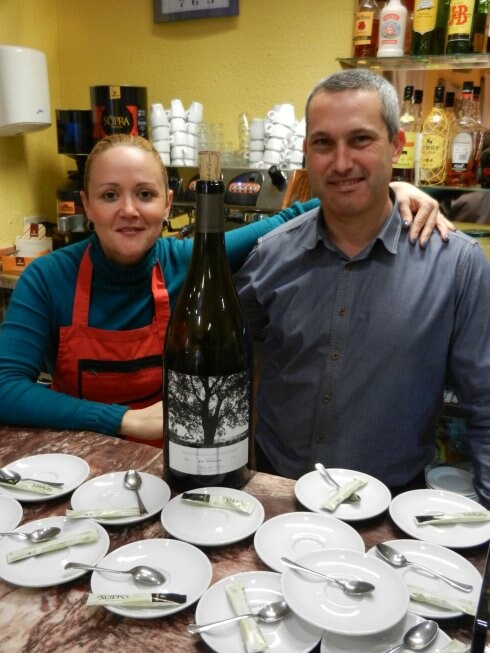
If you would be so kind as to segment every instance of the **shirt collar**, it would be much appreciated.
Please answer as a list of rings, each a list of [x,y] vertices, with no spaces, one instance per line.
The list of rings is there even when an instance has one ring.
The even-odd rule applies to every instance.
[[[393,208],[377,235],[367,247],[355,257],[355,259],[364,258],[370,254],[376,242],[380,242],[390,254],[396,254],[402,228],[397,197],[393,190],[389,189],[390,198],[393,204]],[[330,250],[339,253],[339,250],[331,240],[325,226],[322,207],[319,206],[315,228],[309,234],[305,241],[304,245],[306,249],[314,249],[321,242]]]

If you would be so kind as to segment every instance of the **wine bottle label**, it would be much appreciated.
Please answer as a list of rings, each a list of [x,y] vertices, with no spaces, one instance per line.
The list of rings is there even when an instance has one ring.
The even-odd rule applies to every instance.
[[[443,136],[431,134],[431,135],[423,135],[420,164],[421,168],[433,169],[442,166],[444,162],[444,152],[445,140]]]
[[[456,172],[463,172],[467,170],[474,149],[472,136],[468,133],[460,133],[454,138],[451,149],[451,169]]]
[[[415,164],[415,156],[416,132],[405,132],[405,136],[406,140],[403,150],[397,162],[393,164],[393,168],[400,169],[413,169]]]
[[[353,39],[354,46],[361,45],[370,45],[373,31],[374,11],[361,11],[356,14],[356,18]]]
[[[422,34],[428,33],[434,30],[436,25],[437,5],[437,0],[420,0],[415,4],[414,14],[413,31]]]
[[[228,473],[241,468],[248,463],[249,437],[250,391],[250,371],[229,375],[205,377],[183,374],[168,369],[167,406],[169,453],[169,466],[176,471],[197,476]]]
[[[448,38],[455,35],[459,37],[465,36],[469,37],[471,30],[475,0],[451,0],[450,9],[450,14],[448,22],[448,31],[447,29]]]

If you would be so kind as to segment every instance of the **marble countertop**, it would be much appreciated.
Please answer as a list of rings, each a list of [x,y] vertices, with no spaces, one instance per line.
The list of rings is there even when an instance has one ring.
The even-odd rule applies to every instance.
[[[124,653],[131,650],[158,653],[171,650],[175,653],[204,653],[210,650],[202,640],[187,633],[186,625],[194,621],[194,606],[165,618],[141,620],[120,617],[101,607],[87,609],[85,602],[90,576],[86,575],[67,584],[41,589],[20,588],[0,580],[0,652],[5,653]],[[162,477],[163,471],[163,454],[158,449],[88,432],[54,431],[0,426],[0,467],[23,457],[43,453],[69,453],[85,459],[90,466],[90,478],[109,472],[126,470],[130,467]],[[303,509],[294,497],[294,481],[261,473],[254,473],[243,489],[255,496],[264,506],[266,519],[284,513]],[[245,540],[228,546],[202,548],[212,563],[213,574],[212,583],[239,571],[268,570],[254,551],[252,536]],[[124,527],[107,527],[110,537],[110,550],[144,538],[167,537],[158,515],[145,521]],[[381,541],[406,537],[385,514],[366,522],[358,522],[355,526],[368,548]],[[53,515],[63,515],[70,499],[61,497],[57,500],[23,504],[24,514],[22,523]],[[446,633],[465,642],[470,642],[473,618],[464,616],[441,623]],[[464,550],[463,555],[483,573],[487,549],[483,547]]]

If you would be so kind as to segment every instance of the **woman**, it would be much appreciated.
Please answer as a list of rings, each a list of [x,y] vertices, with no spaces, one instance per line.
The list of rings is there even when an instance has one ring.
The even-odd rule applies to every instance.
[[[139,137],[118,134],[97,143],[87,160],[82,198],[89,223],[95,233],[87,240],[65,247],[32,262],[19,278],[0,335],[0,419],[3,423],[59,429],[89,430],[161,444],[163,427],[161,399],[163,342],[169,316],[185,277],[192,250],[192,241],[159,237],[173,201],[165,169],[152,145]],[[317,199],[304,204],[296,204],[277,215],[226,234],[226,244],[232,269],[237,271],[260,235],[317,205]],[[437,203],[412,187],[403,184],[396,187],[407,224],[411,221],[410,208],[420,206],[413,237],[429,217],[424,232],[431,232],[438,210]],[[51,388],[37,383],[42,366],[54,377]],[[447,239],[448,224],[439,217],[441,234]]]

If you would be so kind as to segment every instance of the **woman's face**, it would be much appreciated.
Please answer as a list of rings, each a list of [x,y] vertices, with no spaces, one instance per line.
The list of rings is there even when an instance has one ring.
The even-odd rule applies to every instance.
[[[141,260],[161,234],[164,220],[168,215],[171,203],[171,193],[164,182],[159,164],[152,154],[136,147],[123,145],[110,148],[103,152],[93,161],[89,180],[88,195],[82,194],[82,199],[88,219],[92,221],[104,252],[110,261],[123,265],[131,265]]]

